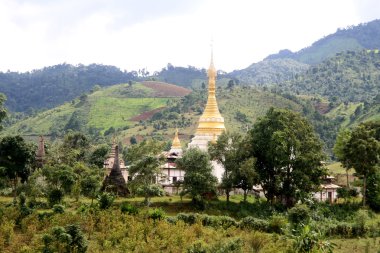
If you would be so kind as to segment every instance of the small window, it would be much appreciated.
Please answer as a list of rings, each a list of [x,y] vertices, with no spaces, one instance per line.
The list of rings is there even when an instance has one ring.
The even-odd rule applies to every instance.
[[[176,182],[177,182],[177,177],[173,177],[173,183]]]

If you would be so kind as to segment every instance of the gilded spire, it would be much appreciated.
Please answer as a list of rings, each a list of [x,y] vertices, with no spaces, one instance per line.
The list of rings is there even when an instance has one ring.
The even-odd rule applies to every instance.
[[[173,140],[171,149],[180,149],[182,148],[181,145],[178,135],[178,129],[176,129],[175,136]]]
[[[225,132],[224,120],[219,111],[216,99],[216,78],[217,72],[213,60],[213,51],[211,51],[211,59],[209,68],[207,73],[209,79],[208,84],[208,98],[206,106],[204,111],[202,115],[199,120],[199,125],[196,134],[207,134],[213,136],[214,133],[218,137],[224,130]]]

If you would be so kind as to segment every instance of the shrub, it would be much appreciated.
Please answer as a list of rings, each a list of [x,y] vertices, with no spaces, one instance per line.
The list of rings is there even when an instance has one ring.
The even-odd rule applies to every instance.
[[[83,253],[87,251],[88,244],[79,226],[74,224],[70,224],[64,228],[62,227],[54,227],[49,234],[44,234],[42,239],[44,246],[41,252],[70,252]]]
[[[124,202],[122,203],[120,208],[122,213],[126,213],[130,215],[137,215],[139,213],[139,209],[135,206],[127,202]]]
[[[219,242],[214,245],[211,247],[209,252],[218,253],[234,253],[234,252],[238,253],[242,252],[242,248],[243,244],[242,240],[239,238],[235,238],[237,239],[231,239],[224,242]]]
[[[302,204],[303,205],[298,205],[290,209],[288,215],[289,222],[294,226],[297,226],[301,224],[306,224],[309,222],[310,218],[310,210],[306,205]]]
[[[198,242],[200,241],[196,242],[187,249],[187,253],[207,253],[208,249],[207,251],[207,245],[203,242]]]
[[[113,194],[105,192],[99,195],[97,199],[98,200],[98,204],[100,209],[103,210],[107,209],[111,207],[113,203],[115,198]]]
[[[227,228],[234,226],[236,227],[238,223],[237,224],[236,220],[228,216],[214,216],[206,215],[202,215],[198,217],[201,219],[203,225],[206,226],[210,226],[216,228],[222,227],[226,229]]]
[[[57,214],[61,214],[65,212],[64,207],[65,206],[57,204],[55,205],[54,205],[52,209],[53,209],[53,212]]]
[[[177,217],[169,216],[167,218],[166,216],[166,221],[171,224],[173,224],[173,225],[177,223],[178,220]]]
[[[177,214],[177,220],[181,220],[187,224],[191,225],[196,223],[199,215],[198,214],[190,213],[181,213]]]
[[[250,216],[243,218],[240,222],[240,226],[241,228],[250,229],[266,232],[268,231],[269,224],[268,221],[261,219],[255,218],[251,216]]]
[[[48,202],[51,207],[62,202],[64,195],[64,194],[63,190],[59,189],[52,189],[48,194]]]
[[[269,221],[268,230],[268,232],[273,233],[271,232],[280,234],[283,233],[283,229],[285,228],[287,224],[287,220],[284,216],[280,215],[273,215]]]
[[[156,221],[156,220],[160,220],[164,219],[166,214],[165,214],[164,210],[163,210],[160,208],[156,208],[154,209],[149,211],[149,218],[150,218]]]

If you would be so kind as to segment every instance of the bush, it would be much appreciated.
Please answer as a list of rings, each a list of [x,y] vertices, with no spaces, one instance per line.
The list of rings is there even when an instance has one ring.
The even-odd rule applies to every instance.
[[[51,207],[62,202],[64,195],[64,194],[63,190],[59,189],[52,189],[48,194],[48,202]]]
[[[283,228],[284,230],[287,224],[287,220],[284,216],[280,215],[273,215],[269,221],[268,232],[272,233],[276,233],[281,234],[283,233]]]
[[[42,239],[44,246],[41,252],[70,252],[84,253],[87,251],[88,243],[79,226],[74,224],[70,224],[64,228],[62,227],[54,227],[49,234],[44,234]],[[61,249],[65,249],[64,251]]]
[[[187,249],[187,253],[206,253],[208,252],[207,247],[207,245],[203,242],[196,242]]]
[[[180,213],[178,214],[177,215],[177,220],[180,220],[186,223],[187,224],[191,225],[196,223],[198,219],[199,214],[189,213]]]
[[[237,227],[238,224],[235,219],[232,218],[228,216],[214,216],[206,215],[202,215],[198,218],[201,219],[203,225],[206,226],[210,226],[216,228],[222,227],[225,229],[226,229],[233,226],[236,227]]]
[[[235,239],[231,239],[224,242],[219,242],[214,245],[211,247],[209,252],[218,253],[234,253],[234,252],[238,253],[242,252],[242,248],[243,244],[242,240],[239,238]]]
[[[111,207],[113,203],[115,198],[113,194],[105,192],[99,195],[97,199],[98,200],[98,204],[100,209],[103,210],[107,209]]]
[[[310,210],[306,205],[302,204],[303,205],[298,205],[290,209],[288,215],[289,222],[294,226],[297,226],[301,224],[306,224],[309,222],[310,218]]]
[[[122,213],[126,213],[130,215],[137,215],[139,213],[139,209],[135,206],[130,204],[131,203],[125,202],[122,203],[120,208]]]
[[[53,212],[57,214],[61,214],[65,212],[64,207],[65,206],[57,204],[55,205],[54,205],[52,209],[53,209]]]
[[[268,221],[261,219],[255,218],[251,216],[250,216],[243,218],[240,222],[240,226],[241,228],[257,230],[259,231],[266,232],[269,230],[269,225]]]
[[[368,204],[371,209],[377,212],[380,212],[380,172],[375,172],[377,173],[374,173],[368,177],[368,182],[366,191],[367,201]]]
[[[160,208],[156,208],[154,209],[149,211],[149,218],[150,218],[156,221],[156,220],[160,220],[164,219],[166,214],[165,214],[164,210],[163,210]]]

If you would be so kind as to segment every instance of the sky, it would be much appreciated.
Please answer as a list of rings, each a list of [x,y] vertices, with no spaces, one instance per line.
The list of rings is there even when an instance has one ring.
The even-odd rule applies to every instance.
[[[380,0],[374,0],[153,0],[0,0],[0,71],[16,71],[23,72],[63,63],[75,64],[89,64],[93,63],[118,66],[120,69],[129,71],[145,68],[150,72],[159,71],[170,63],[175,66],[207,68],[210,60],[211,43],[214,51],[214,62],[217,69],[227,71],[244,68],[282,49],[297,51],[310,45],[317,40],[334,32],[338,29],[371,21],[380,18]]]

